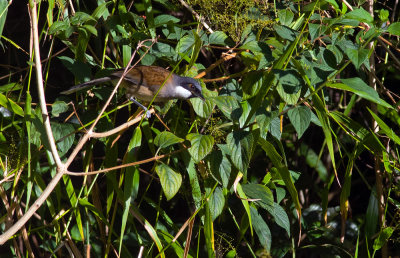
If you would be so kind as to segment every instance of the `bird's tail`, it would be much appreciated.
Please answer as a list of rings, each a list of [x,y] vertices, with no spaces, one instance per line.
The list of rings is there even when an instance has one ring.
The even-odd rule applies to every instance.
[[[64,91],[60,93],[66,95],[70,94],[86,89],[88,89],[98,84],[110,81],[113,79],[110,77],[103,77],[101,78],[96,79],[77,85],[76,85],[65,91]]]

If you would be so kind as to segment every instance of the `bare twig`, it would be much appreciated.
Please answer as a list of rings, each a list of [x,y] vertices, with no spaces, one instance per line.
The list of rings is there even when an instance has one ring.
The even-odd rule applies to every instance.
[[[214,32],[209,25],[205,22],[204,18],[200,17],[200,15],[195,11],[183,0],[179,0],[179,2],[193,14],[196,18],[196,20],[197,18],[209,32],[212,33]]]

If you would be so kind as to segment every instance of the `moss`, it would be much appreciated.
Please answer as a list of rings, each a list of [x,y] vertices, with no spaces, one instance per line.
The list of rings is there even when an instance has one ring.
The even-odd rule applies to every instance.
[[[272,6],[264,1],[246,0],[192,0],[188,2],[196,12],[203,16],[213,29],[226,32],[234,41],[239,42],[243,31],[249,24],[255,28],[263,28],[272,24],[273,22],[271,18],[272,14],[269,10],[273,10]]]

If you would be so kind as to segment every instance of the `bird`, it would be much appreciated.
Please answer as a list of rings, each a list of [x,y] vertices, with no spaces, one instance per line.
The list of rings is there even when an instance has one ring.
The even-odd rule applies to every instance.
[[[199,82],[191,77],[186,77],[175,74],[164,68],[157,66],[136,66],[131,68],[122,81],[121,85],[126,91],[126,97],[139,106],[146,112],[146,117],[150,118],[151,114],[145,106],[135,100],[135,98],[147,103],[150,103],[154,97],[154,102],[158,103],[162,103],[172,99],[188,99],[198,97],[204,101],[205,99]],[[115,86],[123,74],[125,70],[117,70],[108,76],[95,79],[75,86],[60,93],[67,95],[89,88],[102,83],[110,82]]]

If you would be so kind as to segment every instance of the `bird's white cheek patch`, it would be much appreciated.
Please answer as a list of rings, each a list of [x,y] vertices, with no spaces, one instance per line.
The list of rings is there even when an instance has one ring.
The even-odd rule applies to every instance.
[[[175,91],[176,96],[179,98],[187,99],[188,98],[192,96],[192,93],[188,90],[181,86],[176,86]]]

